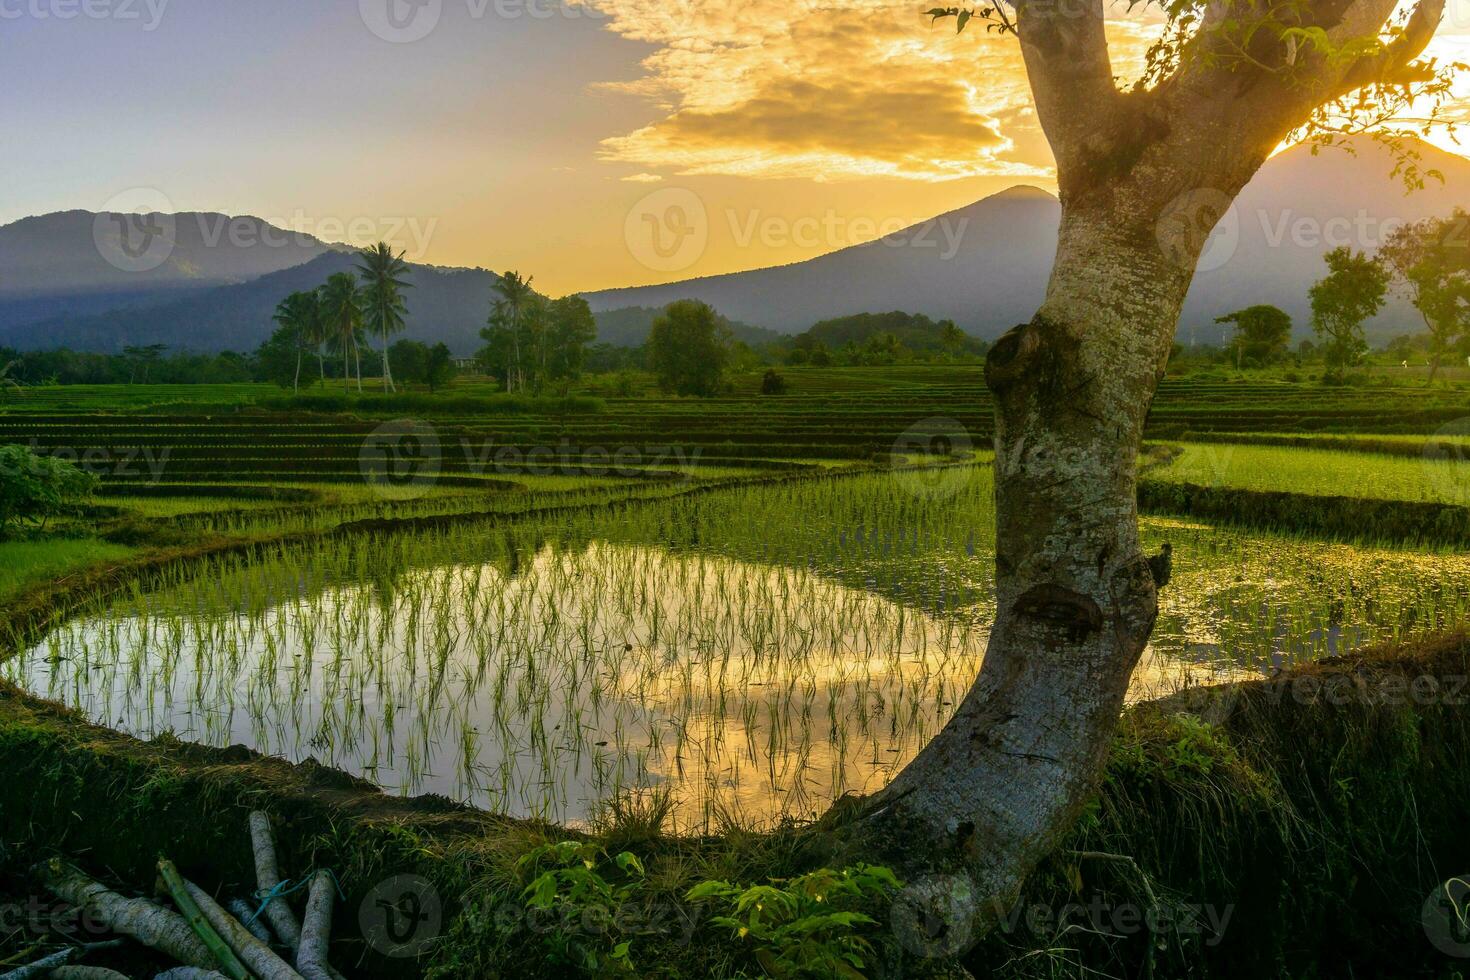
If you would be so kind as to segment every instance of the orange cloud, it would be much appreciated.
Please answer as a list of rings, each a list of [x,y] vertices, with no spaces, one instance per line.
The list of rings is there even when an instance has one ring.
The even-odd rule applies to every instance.
[[[643,61],[644,77],[605,87],[646,97],[665,114],[650,125],[603,141],[603,158],[681,173],[830,179],[879,176],[932,180],[981,175],[1047,178],[1053,162],[1037,127],[1017,41],[973,29],[957,37],[951,20],[932,25],[912,0],[855,0],[841,4],[771,0],[583,0],[605,18],[608,30],[658,47]],[[1156,28],[1144,22],[1124,21],[1114,25],[1115,65],[1133,67]]]

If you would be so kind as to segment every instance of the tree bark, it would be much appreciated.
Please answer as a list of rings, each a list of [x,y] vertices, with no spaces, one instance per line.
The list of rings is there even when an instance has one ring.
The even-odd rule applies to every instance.
[[[1148,641],[1157,611],[1156,589],[1137,534],[1136,461],[1148,408],[1164,369],[1196,257],[1188,253],[1184,267],[1160,248],[1153,214],[1122,214],[1111,208],[1065,208],[1057,260],[1044,304],[1031,322],[1015,328],[995,344],[987,358],[986,379],[996,402],[996,619],[980,675],[950,722],[881,794],[865,804],[860,847],[893,856],[910,879],[961,872],[974,884],[971,928],[987,928],[1016,895],[1026,876],[1071,826],[1092,792],[1106,756],[1133,670]]]

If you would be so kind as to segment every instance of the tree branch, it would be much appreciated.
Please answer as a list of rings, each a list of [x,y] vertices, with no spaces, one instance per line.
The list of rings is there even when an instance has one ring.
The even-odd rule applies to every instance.
[[[1404,84],[1417,81],[1425,81],[1432,77],[1432,72],[1428,75],[1414,66],[1414,62],[1424,51],[1435,34],[1443,17],[1446,0],[1419,0],[1400,34],[1385,46],[1379,54],[1360,59],[1350,67],[1343,77],[1340,88],[1342,94],[1373,84]]]
[[[1110,130],[1109,122],[1117,113],[1124,99],[1115,85],[1106,35],[1103,0],[1023,0],[1017,4],[1016,29],[1042,129],[1051,144],[1063,185],[1095,146],[1099,134]]]

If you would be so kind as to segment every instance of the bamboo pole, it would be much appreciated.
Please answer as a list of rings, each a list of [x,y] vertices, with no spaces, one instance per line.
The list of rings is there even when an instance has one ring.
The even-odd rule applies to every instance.
[[[230,947],[214,928],[190,893],[184,880],[172,862],[165,858],[158,861],[158,869],[164,884],[179,910],[199,938],[208,948],[224,974],[231,980],[249,980],[249,972]]]

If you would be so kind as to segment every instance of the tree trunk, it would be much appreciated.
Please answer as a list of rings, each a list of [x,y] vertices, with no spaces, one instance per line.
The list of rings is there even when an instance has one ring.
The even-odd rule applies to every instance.
[[[302,351],[298,346],[296,362],[295,375],[293,382],[293,394],[299,393],[299,382],[301,369]]]
[[[396,387],[393,380],[388,354],[388,336],[385,324],[382,331],[382,351],[384,378],[384,388],[385,392],[392,390],[396,392]]]
[[[995,397],[996,573],[997,616],[979,677],[949,723],[877,798],[866,803],[857,846],[894,858],[912,882],[930,874],[963,873],[974,887],[967,928],[988,928],[1017,893],[1024,879],[1073,823],[1093,791],[1117,723],[1131,675],[1150,635],[1157,611],[1156,589],[1137,534],[1136,461],[1148,408],[1166,362],[1196,257],[1190,253],[1187,270],[1161,252],[1152,217],[1067,209],[1048,295],[1036,318],[1001,337],[987,356],[986,380]],[[944,916],[943,894],[927,912]]]

